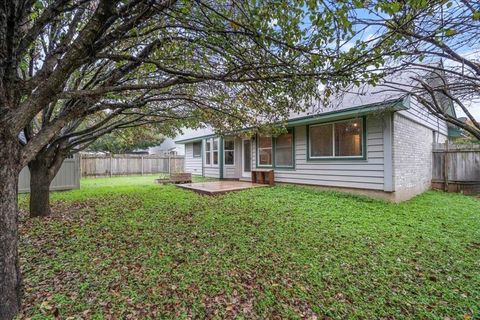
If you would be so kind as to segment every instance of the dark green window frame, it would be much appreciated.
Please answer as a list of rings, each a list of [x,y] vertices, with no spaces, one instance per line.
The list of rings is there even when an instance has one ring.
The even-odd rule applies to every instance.
[[[318,161],[332,161],[355,160],[367,160],[367,139],[366,116],[359,117],[339,120],[335,121],[314,123],[307,125],[306,129],[306,133],[307,161],[311,162]],[[346,122],[356,119],[362,119],[362,138],[361,136],[362,144],[362,156],[337,156],[313,157],[310,156],[310,126],[325,125]],[[334,137],[332,137],[333,141],[334,144]]]
[[[287,130],[290,133],[292,133],[292,166],[280,166],[276,165],[276,138],[272,137],[270,137],[272,140],[272,164],[270,165],[263,165],[259,163],[259,137],[257,133],[256,138],[255,144],[256,146],[256,152],[255,156],[256,160],[256,167],[259,168],[265,168],[288,169],[295,169],[295,127],[288,127]]]

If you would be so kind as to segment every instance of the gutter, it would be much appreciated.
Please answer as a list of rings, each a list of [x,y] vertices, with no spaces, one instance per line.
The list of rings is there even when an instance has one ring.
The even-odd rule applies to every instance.
[[[396,111],[408,109],[408,100],[407,95],[401,98],[389,100],[379,103],[370,104],[357,107],[350,108],[327,112],[320,114],[298,118],[292,119],[287,121],[287,124],[294,126],[308,124],[312,123],[327,122],[329,121],[352,117],[357,117],[376,112]]]

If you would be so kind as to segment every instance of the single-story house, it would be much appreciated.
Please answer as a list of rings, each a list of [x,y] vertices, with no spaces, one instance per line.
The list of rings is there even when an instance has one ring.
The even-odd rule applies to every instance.
[[[148,148],[148,154],[159,154],[164,155],[179,156],[183,156],[185,152],[183,144],[177,144],[174,139],[170,138],[167,137],[160,145],[153,147]]]
[[[356,94],[345,94],[334,107],[317,111],[311,110],[302,114],[292,114],[287,123],[288,132],[275,137],[266,135],[246,136],[240,131],[224,136],[215,135],[214,130],[204,129],[176,141],[185,144],[185,171],[197,175],[222,179],[250,180],[252,168],[270,168],[274,170],[275,182],[319,186],[349,191],[398,202],[408,199],[429,189],[431,185],[432,169],[432,147],[434,143],[441,143],[448,139],[449,129],[446,122],[432,115],[411,96],[405,95],[393,97],[380,94]],[[454,114],[453,104],[445,106]]]

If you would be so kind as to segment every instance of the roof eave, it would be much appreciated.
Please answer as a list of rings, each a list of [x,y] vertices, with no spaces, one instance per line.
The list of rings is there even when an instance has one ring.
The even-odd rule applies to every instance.
[[[409,108],[408,103],[408,97],[406,96],[401,98],[373,104],[356,107],[335,111],[325,113],[311,116],[288,120],[287,125],[292,126],[303,125],[313,123],[325,122],[339,120],[341,119],[357,117],[373,113],[386,112],[392,112],[397,111],[404,110]]]
[[[185,144],[195,142],[197,142],[207,138],[213,137],[217,136],[214,134],[208,134],[210,135],[206,135],[195,137],[190,138],[186,139],[179,140],[175,140],[175,143],[181,144]]]
[[[348,118],[357,117],[378,112],[391,112],[409,109],[409,99],[407,95],[400,98],[384,101],[385,102],[371,104],[339,110],[293,119],[287,121],[287,126],[292,126],[303,125],[311,123],[315,123],[333,121]],[[183,144],[201,141],[201,140],[217,136],[214,134],[211,134],[175,141],[176,143]],[[249,130],[247,128],[238,131]]]

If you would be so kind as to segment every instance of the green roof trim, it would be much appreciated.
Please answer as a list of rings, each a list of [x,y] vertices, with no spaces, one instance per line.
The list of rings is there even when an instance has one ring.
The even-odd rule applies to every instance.
[[[295,126],[308,124],[313,123],[327,122],[335,120],[339,120],[343,118],[362,116],[371,113],[377,112],[392,111],[396,111],[408,109],[408,102],[405,96],[397,99],[389,100],[379,103],[364,105],[356,107],[332,111],[314,115],[288,120],[288,125],[293,125]]]
[[[408,94],[399,98],[387,100],[377,103],[368,104],[350,108],[343,109],[312,115],[291,119],[287,121],[287,126],[295,126],[304,125],[312,123],[328,122],[329,121],[339,120],[343,118],[349,118],[362,116],[371,113],[377,112],[394,111],[405,110],[409,108],[409,101]],[[207,135],[176,141],[176,143],[184,144],[198,141],[200,140],[217,136],[214,134]],[[247,130],[252,128],[245,128],[235,132]]]
[[[210,135],[206,135],[195,137],[190,138],[176,141],[175,142],[180,144],[184,144],[201,141],[201,140],[209,138],[215,137],[218,135],[212,134],[208,134]]]

